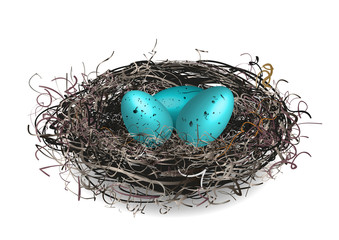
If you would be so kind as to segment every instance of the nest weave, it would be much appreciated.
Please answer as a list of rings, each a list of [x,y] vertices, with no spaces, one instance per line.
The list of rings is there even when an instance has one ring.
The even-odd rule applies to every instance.
[[[309,114],[303,110],[290,111],[288,99],[280,94],[275,86],[262,85],[263,75],[216,61],[202,60],[198,61],[139,61],[113,70],[109,70],[92,80],[85,79],[81,84],[76,80],[64,93],[60,93],[60,103],[54,106],[40,106],[44,109],[36,116],[35,125],[36,135],[46,146],[39,145],[38,150],[58,161],[61,172],[70,174],[78,184],[78,189],[75,193],[81,198],[81,188],[93,191],[93,198],[101,194],[107,203],[122,202],[129,204],[139,204],[139,210],[147,203],[158,203],[162,210],[174,202],[189,206],[205,204],[217,204],[219,195],[240,195],[252,186],[252,182],[258,182],[259,172],[271,178],[274,171],[280,168],[282,164],[291,164],[292,169],[296,167],[294,161],[297,156],[295,145],[300,141],[300,130],[297,123],[301,113]],[[225,86],[231,90],[234,96],[234,108],[232,116],[226,128],[216,140],[206,146],[198,148],[184,143],[174,131],[169,140],[157,148],[148,148],[133,139],[124,125],[121,114],[120,103],[125,93],[132,90],[141,90],[152,95],[167,88],[185,85],[191,85],[206,89],[215,85]],[[250,62],[250,66],[260,66],[256,63]]]

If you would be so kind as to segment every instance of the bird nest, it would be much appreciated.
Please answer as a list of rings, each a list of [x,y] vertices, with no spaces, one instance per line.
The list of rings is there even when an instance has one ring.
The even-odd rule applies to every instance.
[[[292,168],[296,167],[294,161],[298,155],[296,147],[300,140],[300,129],[297,123],[303,113],[310,115],[304,110],[290,110],[291,95],[282,95],[277,88],[279,81],[270,86],[267,75],[271,73],[268,68],[262,69],[259,65],[257,59],[248,63],[249,70],[210,60],[188,61],[140,61],[108,71],[91,79],[84,74],[81,83],[76,77],[52,79],[57,82],[63,81],[66,85],[66,91],[60,91],[44,86],[40,86],[45,92],[39,92],[38,107],[33,125],[35,134],[40,142],[37,146],[37,152],[55,160],[57,164],[40,169],[48,175],[45,169],[57,165],[68,187],[72,178],[76,184],[76,188],[72,190],[79,198],[95,198],[100,194],[109,205],[119,202],[125,203],[128,209],[135,212],[144,210],[147,204],[158,204],[161,213],[166,213],[173,203],[191,206],[218,204],[229,201],[229,196],[241,195],[251,187],[273,177],[283,164],[290,164]],[[186,143],[180,139],[174,129],[170,139],[162,145],[155,148],[149,148],[134,139],[125,127],[121,114],[121,100],[125,93],[132,90],[141,90],[152,95],[167,88],[185,85],[195,86],[205,89],[215,85],[228,87],[234,95],[234,107],[231,119],[221,135],[208,145],[201,147],[195,147]],[[85,197],[83,189],[89,190],[93,195]],[[40,97],[47,97],[48,103],[39,102]]]

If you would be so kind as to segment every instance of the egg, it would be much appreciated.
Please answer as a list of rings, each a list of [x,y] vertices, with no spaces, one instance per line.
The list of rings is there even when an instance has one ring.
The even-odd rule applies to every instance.
[[[169,139],[172,133],[173,127],[173,121],[171,116],[165,107],[155,98],[151,95],[142,91],[134,90],[126,93],[123,97],[121,103],[121,112],[124,123],[128,131],[133,137],[136,140],[147,146],[153,148],[159,146]]]
[[[164,105],[170,114],[172,118],[174,126],[175,128],[176,124],[176,121],[177,117],[184,106],[194,97],[203,90],[203,89],[193,86],[176,86],[178,87],[174,87],[168,88],[159,92],[154,95],[155,98]]]
[[[200,92],[187,103],[180,112],[176,120],[176,129],[180,138],[184,140],[188,144],[192,144],[197,147],[201,147],[206,145],[218,138],[225,128],[231,117],[234,105],[234,98],[232,92],[226,87],[218,86],[216,87],[212,87]]]

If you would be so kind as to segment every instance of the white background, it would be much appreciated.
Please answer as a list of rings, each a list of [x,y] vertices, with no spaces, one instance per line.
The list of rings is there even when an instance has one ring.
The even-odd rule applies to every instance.
[[[122,238],[139,239],[323,239],[339,239],[338,228],[339,203],[338,192],[338,105],[338,8],[335,1],[176,1],[17,1],[13,0],[0,3],[1,133],[2,138],[1,145],[0,230],[0,239],[118,239]],[[298,147],[298,151],[310,151],[312,158],[302,154],[296,161],[298,168],[292,171],[287,165],[278,177],[250,191],[247,197],[241,197],[229,204],[216,207],[174,210],[165,216],[154,213],[134,216],[123,209],[105,207],[102,201],[77,201],[77,197],[66,191],[57,171],[50,168],[50,179],[38,169],[52,163],[42,157],[39,162],[34,157],[36,138],[28,135],[26,127],[30,122],[28,115],[35,106],[35,94],[28,86],[28,79],[37,71],[46,82],[56,76],[65,76],[72,66],[75,74],[81,74],[83,61],[88,70],[92,70],[114,50],[115,54],[111,60],[101,65],[100,70],[111,69],[138,60],[146,59],[143,55],[151,51],[158,38],[156,60],[198,60],[196,48],[209,51],[203,58],[217,60],[232,64],[249,61],[239,54],[247,52],[260,57],[260,64],[271,63],[275,68],[273,79],[288,79],[287,90],[298,94],[308,103],[313,122],[322,122],[322,125],[302,125],[302,134],[309,136]],[[309,121],[306,116],[303,121]]]

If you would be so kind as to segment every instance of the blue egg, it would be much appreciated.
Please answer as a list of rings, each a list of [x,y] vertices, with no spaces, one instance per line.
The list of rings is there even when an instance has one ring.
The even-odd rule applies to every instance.
[[[203,89],[193,86],[177,86],[179,87],[174,87],[163,90],[155,94],[154,97],[165,106],[168,111],[173,119],[174,127],[176,126],[176,119],[180,112],[186,104],[187,103],[194,97],[203,90]]]
[[[176,128],[180,138],[184,140],[187,144],[192,144],[197,147],[201,147],[206,145],[218,138],[225,128],[231,117],[234,105],[234,98],[232,92],[226,87],[217,86],[206,89],[198,94],[185,105],[179,114],[176,120]]]
[[[155,98],[149,94],[141,91],[134,90],[128,92],[123,96],[121,104],[121,112],[124,123],[128,131],[133,137],[136,140],[147,146],[153,148],[159,146],[169,139],[172,133],[173,127],[173,121],[169,113],[165,107]]]

